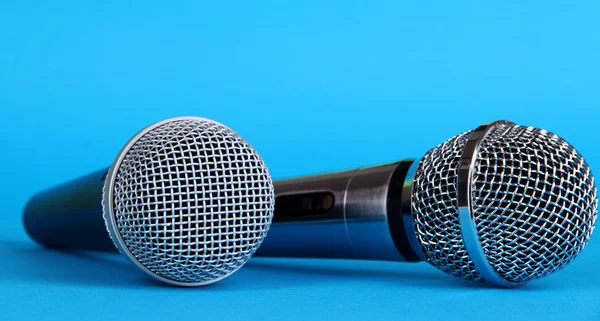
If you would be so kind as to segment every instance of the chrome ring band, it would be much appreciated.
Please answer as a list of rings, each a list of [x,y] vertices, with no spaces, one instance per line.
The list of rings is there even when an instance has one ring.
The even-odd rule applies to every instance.
[[[489,263],[483,249],[477,230],[477,223],[472,208],[472,181],[475,164],[482,141],[492,128],[500,124],[511,124],[511,122],[505,121],[499,121],[481,125],[475,130],[471,134],[466,144],[459,163],[457,182],[457,199],[460,223],[463,240],[470,258],[484,280],[495,285],[506,287],[514,287],[520,284],[508,281],[500,276]]]
[[[402,190],[401,202],[402,202],[404,208],[410,209],[402,213],[402,218],[409,243],[412,249],[421,261],[428,261],[422,250],[421,246],[417,237],[412,209],[412,197],[414,181],[414,177],[418,167],[421,162],[421,158],[416,160],[414,160],[406,174]]]

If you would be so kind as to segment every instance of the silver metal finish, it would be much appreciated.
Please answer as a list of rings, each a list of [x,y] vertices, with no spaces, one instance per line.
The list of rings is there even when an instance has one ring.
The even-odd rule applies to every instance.
[[[264,240],[256,255],[261,256],[336,258],[356,258],[355,248],[349,238],[345,222],[345,207],[346,189],[350,178],[356,170],[351,171],[274,181],[276,200],[283,196],[303,195],[315,192],[331,192],[334,198],[334,206],[325,214],[317,216],[292,218],[288,220],[278,220],[276,209],[273,225],[269,232],[269,237]]]
[[[597,215],[597,192],[589,166],[575,149],[560,137],[539,129],[502,121],[482,126],[474,131],[461,134],[431,150],[425,155],[418,166],[413,185],[412,206],[415,233],[428,262],[437,268],[458,277],[480,282],[486,281],[499,286],[513,286],[553,273],[568,264],[581,252],[591,236]]]
[[[508,123],[499,123],[491,128],[482,141],[472,179],[472,211],[476,221],[478,233],[484,252],[490,264],[501,277],[513,283],[520,283],[550,274],[562,268],[573,260],[583,249],[591,236],[597,215],[598,201],[594,178],[588,165],[579,153],[563,139],[545,130]]]
[[[427,152],[420,160],[412,163],[402,162],[351,171],[293,179],[275,182],[278,201],[280,196],[322,192],[328,192],[335,196],[335,207],[323,215],[308,215],[296,210],[292,202],[284,207],[287,213],[275,211],[275,223],[268,238],[257,254],[271,256],[347,258],[411,261],[425,260],[436,268],[459,278],[506,287],[512,287],[555,272],[569,263],[581,252],[591,236],[597,215],[598,198],[593,176],[588,165],[574,148],[558,136],[536,128],[521,126],[505,121],[483,125],[472,131],[461,133]]]
[[[324,175],[317,175],[308,177],[276,181],[275,190],[278,199],[282,196],[311,194],[317,192],[328,192],[334,195],[335,202],[333,207],[327,214],[305,218],[301,217],[276,221],[268,236],[256,255],[273,256],[352,258],[405,261],[395,246],[390,233],[387,217],[387,197],[389,182],[398,163],[390,164]]]
[[[408,210],[401,213],[406,235],[411,249],[421,261],[426,261],[427,258],[423,251],[415,230],[412,211]],[[403,186],[401,198],[401,202],[408,205],[402,206],[409,209],[412,208],[411,207],[415,175],[418,167],[421,162],[420,160],[415,160],[411,165],[406,175]]]
[[[109,171],[104,188],[103,209],[107,229],[116,247],[134,263],[151,276],[171,284],[187,286],[203,285],[217,281],[235,272],[250,258],[262,242],[271,224],[274,204],[273,186],[265,164],[253,148],[237,134],[225,126],[211,120],[195,117],[180,117],[159,122],[141,131],[123,148]]]
[[[350,179],[347,189],[345,202],[346,210],[346,224],[349,236],[358,256],[368,259],[403,261],[405,260],[398,251],[391,236],[388,221],[388,191],[392,175],[397,167],[397,163],[360,169]]]
[[[510,124],[507,122],[496,122],[489,124],[484,124],[473,131],[469,136],[460,159],[457,177],[457,199],[459,220],[465,246],[475,267],[480,273],[483,279],[489,282],[500,286],[511,287],[519,285],[520,283],[508,281],[499,276],[490,264],[483,250],[478,234],[475,218],[471,209],[472,199],[472,175],[477,159],[480,146],[483,139],[490,129],[497,125]]]
[[[461,156],[469,136],[470,132],[466,132],[452,138],[426,153],[419,164],[413,181],[412,208],[413,224],[418,241],[427,261],[436,268],[457,277],[479,282],[483,282],[483,279],[470,258],[462,237],[462,231],[458,215],[457,192],[457,176]]]

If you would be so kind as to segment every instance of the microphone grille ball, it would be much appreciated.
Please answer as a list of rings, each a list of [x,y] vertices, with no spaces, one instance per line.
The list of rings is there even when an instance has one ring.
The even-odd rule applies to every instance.
[[[272,181],[264,162],[255,150],[236,133],[224,125],[207,119],[194,117],[181,117],[167,120],[149,127],[132,139],[122,151],[110,170],[105,185],[104,214],[108,230],[117,248],[148,273],[161,280],[178,285],[201,285],[211,283],[228,276],[240,268],[254,253],[265,237],[272,221],[274,206],[274,194]]]
[[[414,226],[422,250],[429,263],[443,271],[464,279],[493,282],[485,277],[480,264],[473,260],[476,254],[466,243],[477,244],[485,260],[485,266],[491,268],[493,274],[509,284],[515,285],[551,274],[571,262],[583,249],[591,236],[596,218],[598,201],[594,178],[587,163],[571,145],[558,136],[541,129],[517,125],[509,122],[498,122],[491,125],[483,137],[479,140],[472,166],[468,172],[469,180],[467,186],[461,185],[458,177],[466,145],[473,132],[463,133],[429,151],[418,166],[413,187],[412,202]],[[465,222],[459,214],[458,193],[468,193],[470,204],[468,211],[475,231],[474,235],[465,235]]]

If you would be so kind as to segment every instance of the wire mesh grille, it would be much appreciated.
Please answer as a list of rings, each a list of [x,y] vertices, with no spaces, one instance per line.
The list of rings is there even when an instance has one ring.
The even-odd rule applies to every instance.
[[[168,122],[153,129],[137,140],[126,153],[119,167],[115,170],[112,205],[116,229],[124,245],[137,261],[154,274],[175,281],[187,283],[197,283],[208,282],[222,278],[236,271],[250,258],[265,237],[271,223],[274,203],[273,186],[265,164],[253,148],[232,130],[218,123],[198,118],[190,118]]]
[[[414,181],[412,199],[413,211],[416,233],[423,252],[430,264],[443,271],[457,277],[478,281],[484,281],[469,257],[462,237],[457,204],[457,190],[456,186],[458,165],[465,145],[469,135],[469,131],[452,138],[428,152],[423,158],[417,169]]]
[[[472,185],[473,213],[484,252],[490,264],[501,277],[512,282],[523,282],[553,273],[570,262],[581,252],[591,235],[596,217],[597,201],[594,179],[587,164],[574,148],[558,136],[540,129],[503,123],[494,127],[483,140],[477,159]]]
[[[565,266],[577,256],[590,238],[597,214],[597,197],[593,177],[587,164],[574,148],[561,138],[544,130],[507,123],[502,123],[494,126],[481,143],[472,174],[472,210],[483,251],[492,268],[504,279],[511,282],[523,282],[550,274]],[[429,263],[441,270],[461,278],[477,281],[484,281],[467,254],[460,227],[457,204],[457,177],[460,158],[469,133],[463,133],[429,151],[420,163],[415,176],[412,199],[415,229],[423,251]]]

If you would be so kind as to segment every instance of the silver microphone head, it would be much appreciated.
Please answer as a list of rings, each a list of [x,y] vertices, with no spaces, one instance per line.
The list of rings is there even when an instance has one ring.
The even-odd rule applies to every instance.
[[[224,278],[238,270],[254,253],[265,237],[272,221],[274,206],[274,192],[271,178],[264,162],[252,146],[229,128],[211,120],[195,117],[182,117],[165,120],[150,126],[139,133],[123,148],[108,172],[104,188],[103,209],[107,229],[116,247],[134,263],[153,277],[171,284],[186,286],[194,286],[212,283]]]
[[[436,268],[460,278],[510,287],[551,274],[571,262],[583,249],[591,236],[596,218],[598,201],[593,177],[588,165],[577,151],[563,139],[542,129],[517,125],[506,120],[481,126],[473,131],[463,133],[430,150],[418,163],[412,182],[412,215],[417,242],[417,254]]]

